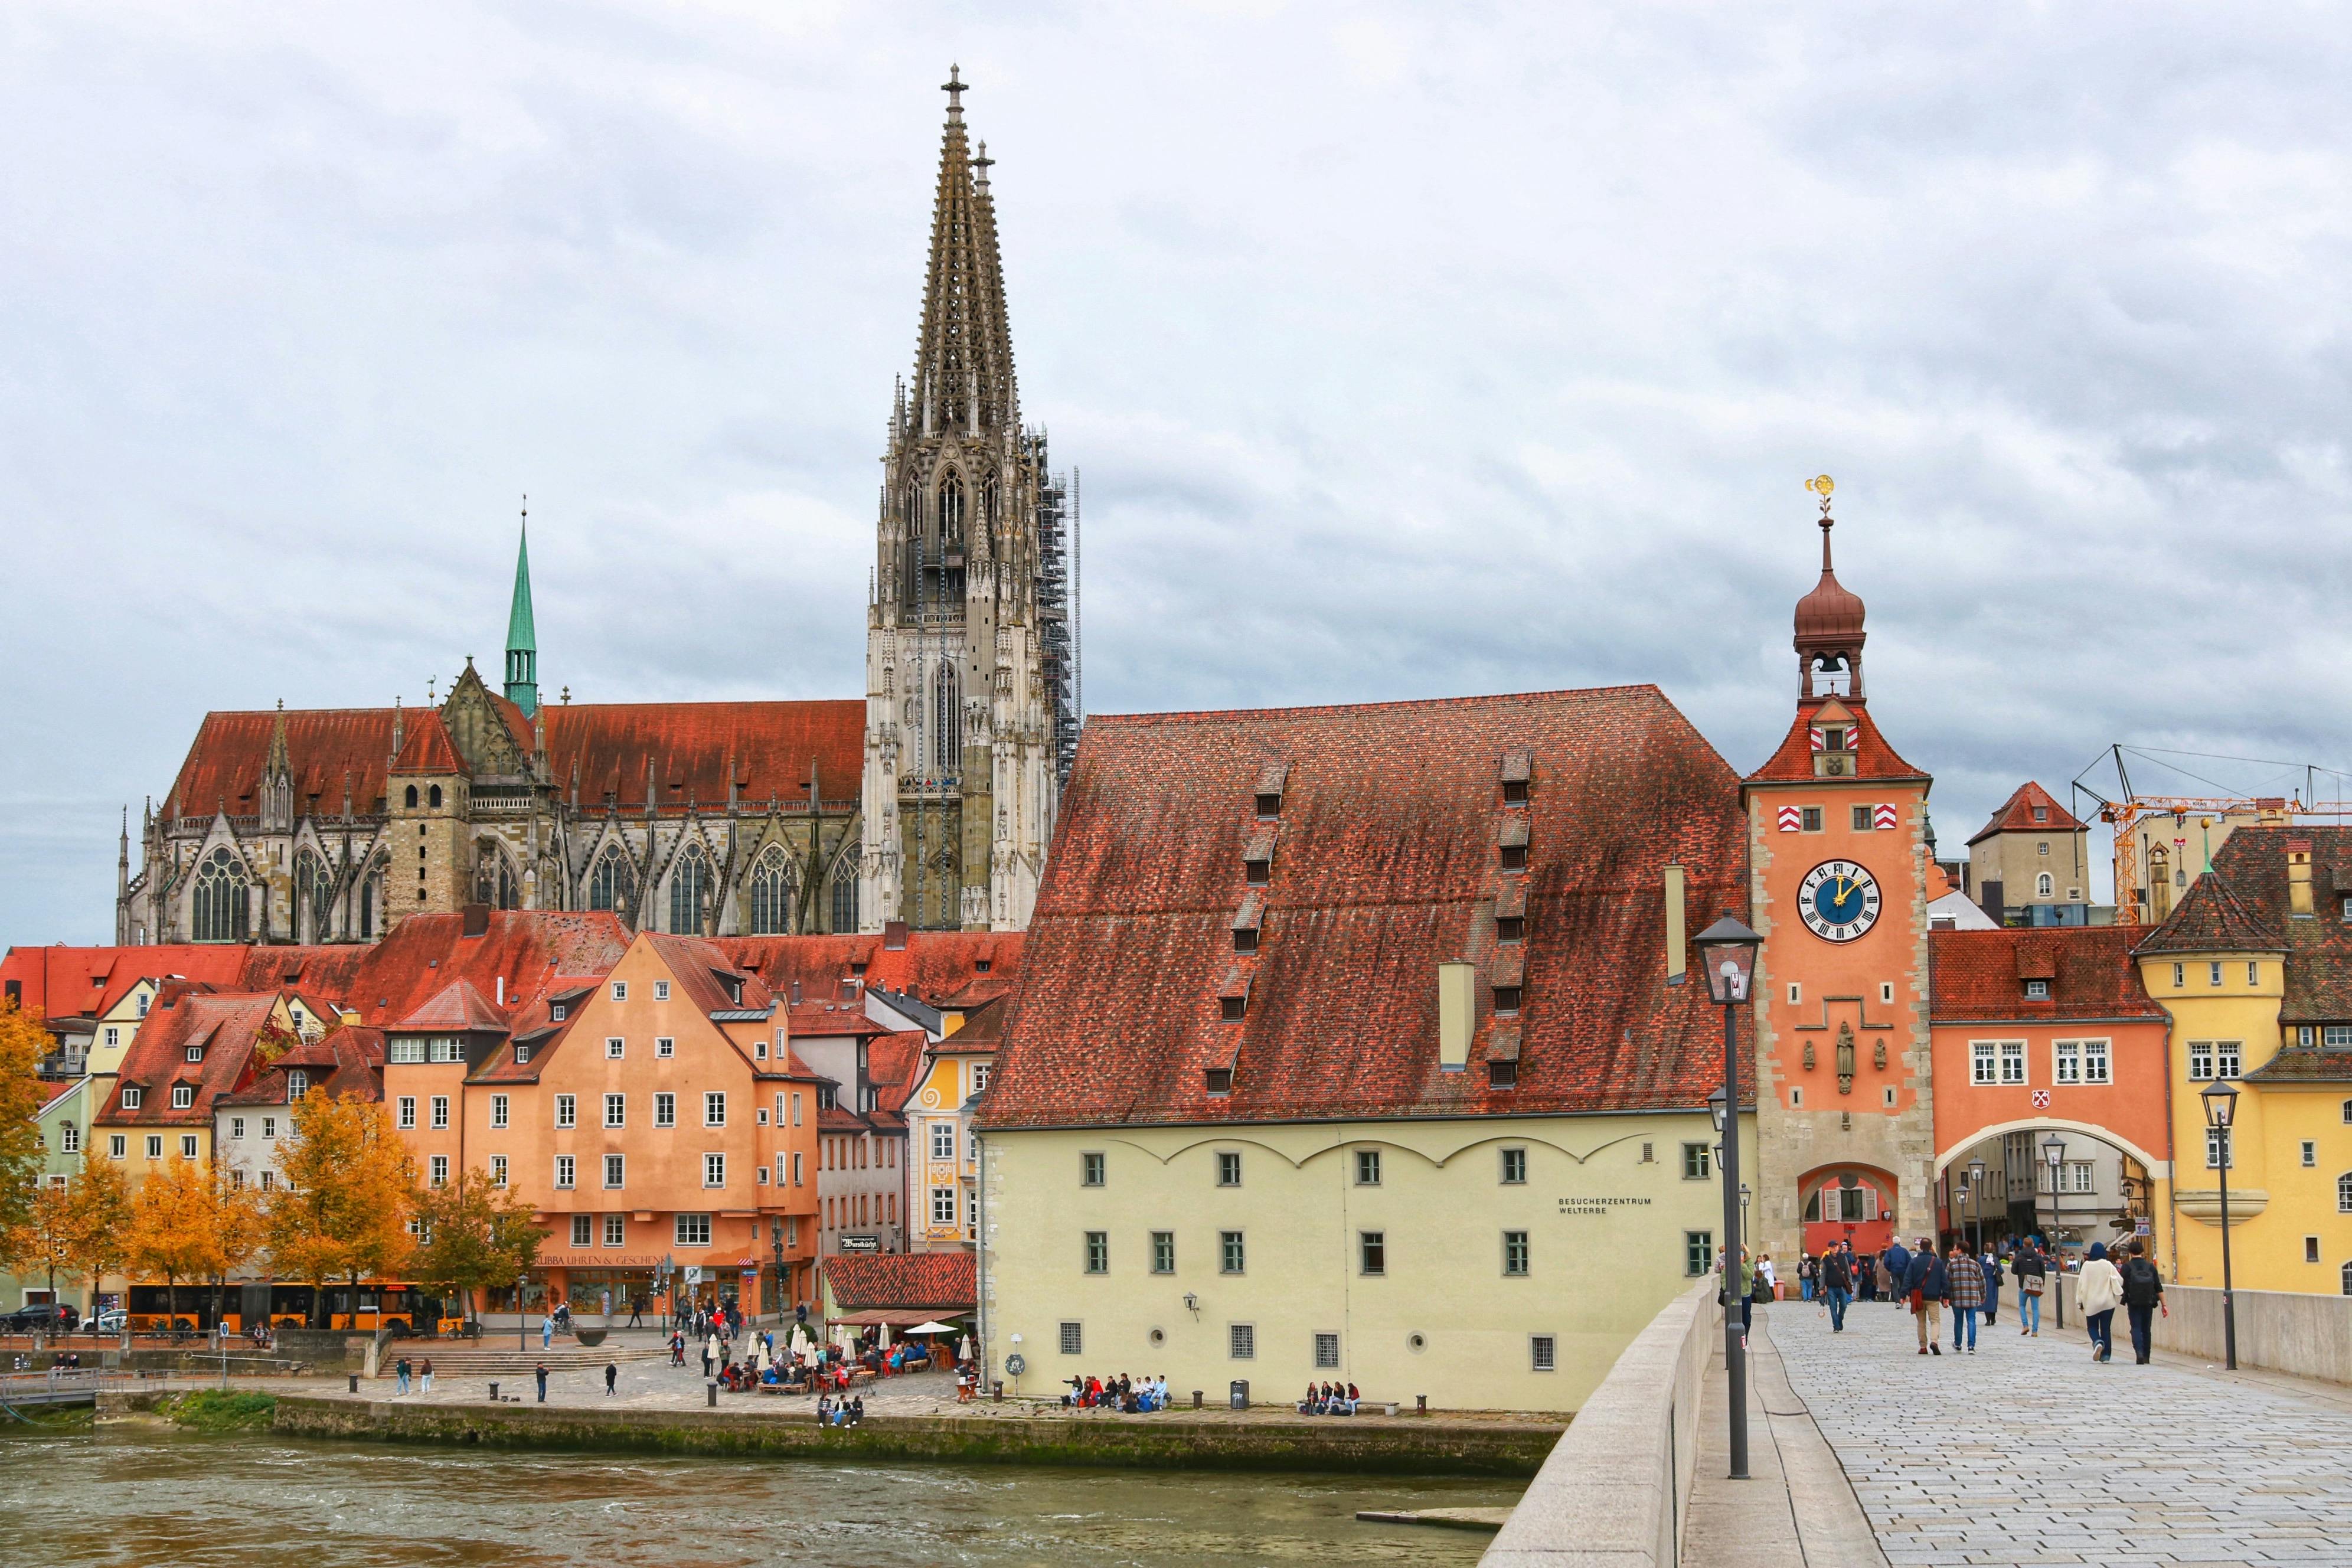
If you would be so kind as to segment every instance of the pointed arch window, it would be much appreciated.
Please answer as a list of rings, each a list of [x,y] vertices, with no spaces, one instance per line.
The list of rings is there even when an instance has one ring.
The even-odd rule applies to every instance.
[[[594,911],[616,911],[624,909],[634,890],[634,880],[626,861],[617,845],[607,845],[590,874],[588,884],[588,909]]]
[[[194,888],[193,931],[196,942],[240,942],[246,937],[247,879],[244,865],[225,847],[216,848],[200,868]]]
[[[753,935],[785,934],[790,931],[790,897],[791,888],[789,860],[782,845],[770,845],[756,862],[751,877],[751,929]]]
[[[362,941],[373,940],[374,913],[376,901],[376,880],[372,875],[362,883],[360,894],[359,935]]]
[[[495,839],[478,840],[473,901],[502,910],[513,910],[520,907],[520,879],[510,858]]]
[[[309,920],[308,940],[320,943],[331,938],[333,882],[323,860],[307,847],[296,855],[293,888],[298,916],[307,913]]]
[[[671,871],[669,900],[669,931],[675,934],[701,934],[704,903],[711,881],[709,858],[699,842],[690,842],[678,857]]]
[[[834,933],[853,933],[859,928],[858,887],[861,862],[859,847],[852,845],[835,862],[831,888],[831,929]]]
[[[942,777],[959,771],[961,760],[961,685],[960,674],[951,657],[943,660],[934,678],[932,728],[933,772]]]
[[[939,493],[940,530],[943,551],[959,552],[962,548],[965,517],[965,491],[961,478],[950,472],[941,482]]]

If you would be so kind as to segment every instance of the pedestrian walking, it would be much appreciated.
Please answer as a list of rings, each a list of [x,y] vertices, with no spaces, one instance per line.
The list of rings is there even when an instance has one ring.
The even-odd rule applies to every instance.
[[[1818,1263],[1809,1251],[1801,1257],[1799,1270],[1799,1279],[1801,1301],[1810,1302],[1813,1300],[1816,1291]]]
[[[1908,1254],[1909,1261],[1904,1283],[1905,1294],[1915,1318],[1920,1353],[1940,1355],[1940,1306],[1949,1290],[1947,1269],[1927,1238],[1921,1237],[1917,1249]]]
[[[536,1363],[535,1377],[537,1388],[537,1403],[546,1403],[549,1372],[544,1361]]]
[[[2106,1362],[2112,1357],[2112,1319],[2124,1296],[2120,1272],[2109,1259],[2105,1244],[2094,1242],[2077,1276],[2078,1300],[2094,1349],[2094,1361]]]
[[[2046,1287],[2047,1265],[2037,1243],[2029,1238],[2015,1254],[2013,1268],[2018,1285],[2018,1304],[2021,1335],[2038,1335],[2042,1295]]]
[[[1975,1354],[1977,1321],[1984,1298],[1984,1272],[1966,1240],[1958,1240],[1946,1261],[1955,1352]]]
[[[715,1335],[702,1342],[701,1351],[702,1374],[707,1381],[713,1375],[713,1363],[718,1342]]]
[[[1898,1237],[1891,1240],[1880,1256],[1886,1273],[1880,1277],[1883,1294],[1889,1300],[1907,1299],[1911,1256]]]
[[[2151,1356],[2153,1316],[2161,1310],[2168,1318],[2168,1309],[2163,1305],[2161,1275],[2153,1262],[2147,1258],[2146,1239],[2135,1237],[2128,1246],[2126,1260],[2119,1270],[2124,1305],[2127,1314],[2130,1336],[2137,1364],[2148,1364]]]
[[[395,1368],[396,1395],[406,1395],[410,1391],[412,1368],[409,1362],[404,1354],[397,1360]]]
[[[617,1363],[608,1362],[604,1373],[605,1391],[609,1398],[616,1394]]]
[[[1983,1325],[1989,1329],[1995,1323],[2001,1285],[2000,1259],[1996,1252],[1988,1247],[1980,1260],[1984,1289]]]
[[[421,1392],[428,1394],[433,1391],[434,1365],[429,1356],[423,1359],[419,1369]]]
[[[1833,1332],[1843,1332],[1852,1279],[1848,1257],[1841,1251],[1832,1250],[1824,1256],[1821,1268],[1821,1283]]]
[[[542,1313],[542,1350],[551,1348],[554,1326],[551,1314]]]
[[[631,1299],[631,1310],[629,1322],[626,1326],[633,1328],[641,1326],[642,1312],[645,1305],[645,1299],[641,1296],[635,1296]]]

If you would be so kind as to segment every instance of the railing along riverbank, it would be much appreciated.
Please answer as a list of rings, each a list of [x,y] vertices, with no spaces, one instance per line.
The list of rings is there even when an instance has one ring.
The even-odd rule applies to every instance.
[[[2247,1290],[2234,1291],[2238,1364],[2336,1384],[2352,1384],[2352,1296]],[[2219,1289],[2180,1286],[2167,1281],[2162,1297],[2169,1313],[2153,1319],[2151,1339],[2156,1349],[2221,1363],[2226,1355],[2222,1292]],[[2088,1338],[2078,1303],[2076,1277],[2064,1274],[2059,1281],[2065,1331]],[[2130,1354],[2128,1314],[2120,1307],[2115,1313],[2112,1335],[2118,1358]],[[2044,1335],[2057,1331],[2054,1313],[2045,1313],[2042,1325]]]

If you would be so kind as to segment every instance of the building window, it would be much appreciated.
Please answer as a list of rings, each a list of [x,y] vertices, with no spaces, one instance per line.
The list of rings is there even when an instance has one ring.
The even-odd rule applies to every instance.
[[[1242,1156],[1240,1152],[1220,1152],[1217,1155],[1217,1185],[1223,1187],[1236,1187],[1242,1184]]]
[[[1222,1274],[1237,1275],[1245,1273],[1245,1251],[1244,1232],[1236,1230],[1220,1231],[1220,1270]]]
[[[1089,1231],[1085,1234],[1085,1272],[1091,1275],[1108,1274],[1108,1233],[1101,1231]]]
[[[171,1100],[171,1104],[173,1109],[189,1109],[193,1108],[194,1086],[186,1084],[179,1084],[173,1087]]]
[[[576,1124],[576,1098],[572,1094],[564,1093],[555,1096],[555,1126],[560,1129],[573,1128]]]
[[[616,1003],[625,1002],[627,998],[627,982],[618,980],[611,982],[611,1000]]]
[[[554,1184],[556,1188],[565,1190],[573,1188],[575,1184],[576,1158],[570,1154],[560,1154],[554,1157]]]
[[[2111,1080],[2111,1069],[2109,1042],[2105,1039],[2083,1040],[2084,1082],[2091,1084],[2108,1084]]]
[[[972,1092],[976,1095],[986,1090],[989,1081],[991,1069],[989,1063],[973,1064],[971,1071]]]
[[[1105,1185],[1105,1154],[1097,1152],[1087,1152],[1081,1154],[1081,1183],[1083,1186],[1098,1187]]]
[[[1065,1321],[1058,1324],[1058,1347],[1060,1353],[1066,1356],[1076,1356],[1083,1353],[1083,1334],[1082,1326],[1079,1322]]]
[[[1698,1230],[1685,1232],[1685,1274],[1691,1279],[1707,1275],[1713,1264],[1714,1243],[1711,1231]]]
[[[118,1161],[126,1158],[126,1135],[114,1134],[109,1136],[109,1157]],[[2352,1121],[2352,1108],[2348,1108],[2347,1121]]]
[[[803,1157],[802,1152],[794,1152],[792,1155],[792,1184],[796,1187],[804,1184],[803,1171]]]
[[[404,1131],[414,1130],[416,1125],[416,1101],[414,1096],[401,1096],[396,1099],[396,1124],[399,1129]]]
[[[509,1186],[509,1167],[508,1157],[502,1154],[491,1155],[490,1167],[493,1187],[503,1188]]]
[[[247,933],[247,879],[245,866],[225,848],[216,848],[202,866],[195,879],[193,894],[193,931],[196,942],[240,942]]]
[[[2005,1041],[2000,1043],[2000,1082],[2005,1085],[2020,1085],[2026,1081],[2026,1049],[2024,1041]]]
[[[955,1158],[956,1129],[952,1121],[935,1121],[930,1123],[930,1156],[934,1161],[950,1162]]]
[[[137,1110],[141,1108],[143,1100],[143,1090],[137,1087],[125,1087],[121,1092],[121,1107],[126,1110]],[[2352,1114],[2347,1114],[2347,1121],[2352,1121]]]
[[[603,1245],[608,1247],[620,1247],[625,1244],[625,1215],[615,1214],[604,1215],[603,1229]]]
[[[2338,1212],[2352,1213],[2352,1173],[2348,1173],[2339,1177],[2337,1186]]]
[[[1379,1185],[1381,1182],[1381,1157],[1379,1150],[1360,1150],[1355,1152],[1355,1181],[1358,1185]]]
[[[1368,1276],[1385,1275],[1385,1239],[1383,1231],[1361,1231],[1360,1235],[1360,1269],[1362,1274]]]
[[[2053,879],[2051,873],[2043,872],[2037,875],[2036,881],[2036,897],[2043,899],[2050,899],[2054,895]]]
[[[1970,1045],[1972,1083],[1979,1085],[1992,1085],[1997,1081],[1996,1043],[1990,1041],[1972,1041]]]
[[[2060,1040],[2053,1043],[2053,1083],[2061,1086],[2079,1084],[2081,1080],[2081,1041]]]
[[[2207,1127],[2206,1131],[2206,1166],[2210,1169],[2218,1169],[2223,1166],[2228,1129]],[[2233,1151],[2227,1162],[2230,1168],[2234,1168]]]
[[[1318,1370],[1332,1370],[1339,1367],[1339,1336],[1335,1332],[1316,1332],[1313,1338],[1314,1349],[1314,1365]]]
[[[1535,1335],[1530,1337],[1531,1371],[1544,1373],[1557,1370],[1555,1337],[1549,1335]]]
[[[621,1093],[607,1093],[603,1097],[604,1113],[604,1126],[609,1129],[617,1129],[625,1126],[625,1096]]]
[[[431,1098],[431,1126],[436,1130],[446,1130],[449,1124],[449,1100],[447,1096],[437,1095]]]
[[[593,1216],[586,1215],[573,1215],[570,1220],[571,1245],[577,1247],[586,1247],[593,1244]]]
[[[956,1220],[956,1197],[954,1188],[940,1186],[930,1189],[930,1216],[934,1226],[952,1226]]]
[[[673,1058],[675,1054],[675,1038],[666,1037],[656,1037],[656,1057],[662,1058]]]
[[[194,1134],[182,1134],[180,1141],[180,1153],[184,1159],[195,1160],[199,1154],[199,1137]]]
[[[1151,1233],[1152,1258],[1151,1271],[1156,1274],[1171,1274],[1175,1272],[1175,1237],[1172,1231],[1156,1231]]]
[[[2176,962],[2172,966],[2172,983],[2176,989],[2185,987],[2185,966],[2183,963]]]
[[[2218,961],[2209,963],[2209,985],[2217,987],[2223,984],[2223,963]]]
[[[1529,1273],[1528,1233],[1523,1230],[1507,1230],[1503,1233],[1503,1274],[1511,1277],[1524,1277]]]
[[[2352,1296],[2352,1261],[2342,1265],[2339,1274],[2341,1289],[2341,1293],[2347,1296]]]
[[[2095,1164],[2091,1161],[2068,1162],[2065,1167],[2066,1186],[2064,1190],[2069,1194],[2086,1194],[2095,1191]]]
[[[658,1091],[654,1095],[654,1125],[657,1128],[674,1128],[676,1124],[676,1096],[673,1092]]]
[[[261,1137],[273,1140],[277,1137],[277,1119],[273,1116],[264,1116],[261,1121]]]
[[[2024,994],[2028,1000],[2047,1000],[2049,996],[2049,982],[2044,979],[2032,979],[2024,982]]]
[[[231,1138],[236,1141],[243,1141],[246,1137],[246,1119],[239,1117],[231,1118]],[[66,1152],[73,1152],[78,1131],[71,1123],[63,1123],[60,1130],[68,1141]]]
[[[786,856],[781,845],[771,845],[761,855],[751,874],[751,932],[756,935],[784,934],[790,931],[789,887]]]
[[[198,1045],[190,1045],[184,1049],[184,1060],[193,1063],[203,1061],[204,1048]]]
[[[709,1091],[704,1094],[704,1126],[710,1128],[725,1127],[727,1118],[726,1097],[724,1091]]]
[[[504,1129],[509,1126],[509,1097],[503,1092],[490,1096],[489,1125],[493,1129]]]
[[[1500,1181],[1504,1184],[1524,1184],[1527,1180],[1527,1151],[1523,1148],[1505,1148],[1500,1152],[1501,1166]]]
[[[625,1056],[625,1037],[606,1037],[605,1047],[607,1059],[623,1059]]]
[[[2214,1042],[2214,1076],[2220,1079],[2237,1079],[2240,1076],[2240,1042]]]
[[[2304,1140],[2300,1144],[2301,1164],[2306,1168],[2316,1168],[2316,1142],[2310,1140]]]
[[[2304,1262],[2308,1263],[2317,1263],[2321,1261],[2319,1248],[2319,1237],[2315,1236],[2306,1236],[2304,1240],[2305,1248]]]
[[[669,930],[676,934],[698,935],[701,933],[704,909],[710,882],[709,861],[699,842],[690,842],[675,864],[671,873],[669,897]]]
[[[618,1153],[607,1153],[603,1156],[603,1184],[606,1190],[619,1190],[625,1186],[625,1155]]]
[[[448,1173],[449,1158],[445,1154],[435,1154],[430,1157],[430,1184],[436,1188],[446,1185]]]
[[[1255,1357],[1255,1329],[1253,1324],[1236,1323],[1229,1326],[1229,1356],[1236,1360],[1249,1360]]]
[[[1817,833],[1823,830],[1823,810],[1818,806],[1807,806],[1801,809],[1801,830],[1810,833]]]
[[[726,1155],[722,1152],[707,1152],[703,1157],[703,1185],[707,1188],[723,1188],[726,1184]]]
[[[1712,1173],[1712,1153],[1710,1145],[1704,1142],[1685,1142],[1682,1146],[1682,1170],[1684,1180],[1710,1180]]]
[[[146,1157],[151,1160],[159,1160],[163,1158],[163,1143],[162,1135],[146,1135],[144,1145]]]
[[[681,1214],[675,1215],[675,1246],[707,1248],[710,1245],[711,1226],[709,1214]]]

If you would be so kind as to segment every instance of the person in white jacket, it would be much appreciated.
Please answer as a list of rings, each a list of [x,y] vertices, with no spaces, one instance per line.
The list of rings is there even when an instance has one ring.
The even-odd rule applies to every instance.
[[[2120,1272],[2108,1258],[2104,1243],[2094,1243],[2076,1278],[2078,1305],[2084,1315],[2095,1352],[2094,1359],[2102,1363],[2112,1359],[2112,1321],[2115,1310],[2122,1303],[2123,1292]]]

